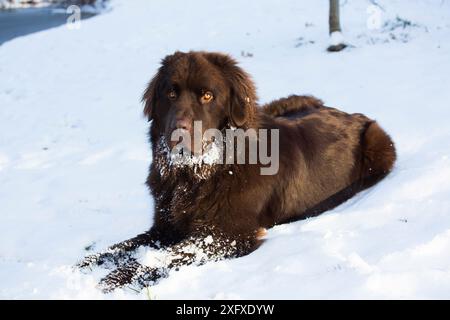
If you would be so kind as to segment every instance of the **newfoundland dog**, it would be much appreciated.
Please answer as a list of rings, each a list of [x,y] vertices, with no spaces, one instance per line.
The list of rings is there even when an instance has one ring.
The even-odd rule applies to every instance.
[[[259,107],[255,87],[249,75],[227,54],[205,52],[178,52],[166,57],[144,93],[144,113],[151,123],[149,133],[153,154],[147,183],[155,202],[153,227],[147,232],[113,246],[100,253],[86,257],[78,266],[83,268],[98,265],[113,269],[99,284],[106,292],[125,285],[148,286],[182,266],[244,256],[252,252],[261,244],[265,229],[276,225],[317,215],[340,204],[359,192],[375,184],[392,170],[396,156],[393,142],[375,121],[361,114],[349,114],[324,105],[320,100],[310,96],[290,96]],[[135,252],[140,247],[158,251],[159,263],[144,263]],[[258,148],[250,148],[255,141]]]

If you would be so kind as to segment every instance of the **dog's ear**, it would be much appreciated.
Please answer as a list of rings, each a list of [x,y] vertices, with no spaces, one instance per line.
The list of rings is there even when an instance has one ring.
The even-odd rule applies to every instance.
[[[250,124],[254,118],[256,110],[256,91],[253,83],[248,74],[235,64],[231,69],[230,74],[228,78],[230,82],[230,94],[229,115],[231,124],[237,127],[241,127]]]
[[[241,68],[237,65],[236,61],[229,56],[219,53],[205,53],[207,60],[214,64],[222,71],[225,77],[229,81],[230,89],[230,101],[228,109],[231,125],[238,127],[242,127],[250,124],[254,118],[256,111],[256,107],[257,99],[255,86],[249,75]]]
[[[148,119],[149,121],[153,119],[153,112],[155,107],[156,101],[158,98],[157,96],[158,88],[161,76],[161,70],[158,70],[157,74],[155,75],[149,83],[143,95],[142,100],[144,103],[144,114]]]
[[[168,65],[174,62],[181,57],[186,54],[177,50],[174,54],[166,56],[161,62],[161,66],[158,70],[156,74],[149,83],[143,95],[142,100],[145,104],[144,109],[144,114],[148,119],[149,121],[153,119],[154,111],[156,106],[156,102],[159,98],[157,93],[160,91],[161,83],[163,79],[163,75]]]

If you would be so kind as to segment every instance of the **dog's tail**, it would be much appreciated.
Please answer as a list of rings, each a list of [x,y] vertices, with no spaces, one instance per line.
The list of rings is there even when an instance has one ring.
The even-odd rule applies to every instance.
[[[291,96],[273,101],[267,104],[262,106],[263,112],[274,117],[279,117],[302,116],[311,113],[324,106],[322,101],[312,96],[305,96],[291,95]]]
[[[387,175],[393,168],[396,158],[396,152],[394,144],[390,136],[374,121],[370,121],[367,126],[366,129],[363,133],[361,140],[362,144],[362,159],[361,176],[362,188],[366,188],[370,187]]]

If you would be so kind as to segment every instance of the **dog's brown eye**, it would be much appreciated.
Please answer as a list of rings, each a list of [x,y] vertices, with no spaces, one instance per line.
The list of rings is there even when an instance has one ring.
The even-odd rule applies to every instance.
[[[173,100],[176,99],[177,95],[175,91],[174,90],[170,90],[168,93],[168,95],[167,95],[169,99]]]
[[[213,99],[213,95],[212,92],[208,91],[204,92],[203,92],[201,97],[200,99],[202,104],[208,103],[209,102]]]

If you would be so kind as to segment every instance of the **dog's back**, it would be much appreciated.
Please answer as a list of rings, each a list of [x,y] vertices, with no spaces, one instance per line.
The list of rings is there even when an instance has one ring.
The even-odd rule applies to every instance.
[[[317,215],[325,211],[333,208],[347,200],[357,193],[375,184],[391,171],[396,157],[394,145],[391,139],[380,127],[376,122],[361,114],[348,114],[333,108],[327,107],[319,100],[310,96],[290,96],[262,106],[263,112],[271,117],[281,125],[280,142],[281,162],[284,154],[285,165],[280,165],[281,170],[280,176],[283,181],[288,181],[275,201],[281,204],[278,210],[283,210],[281,221],[291,221]],[[282,168],[289,168],[285,172]]]
[[[296,118],[304,116],[316,111],[324,106],[322,101],[312,96],[306,96],[292,95],[288,97],[275,100],[267,104],[262,106],[263,112],[274,117]]]

